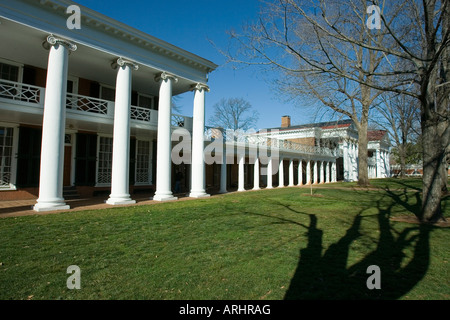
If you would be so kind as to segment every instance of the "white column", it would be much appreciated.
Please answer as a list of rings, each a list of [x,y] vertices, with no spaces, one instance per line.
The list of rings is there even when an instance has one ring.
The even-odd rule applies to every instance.
[[[129,164],[130,142],[130,119],[131,107],[132,69],[137,70],[138,66],[131,62],[119,58],[117,61],[119,67],[117,75],[116,84],[114,115],[113,157],[112,164],[111,193],[106,203],[111,205],[130,204],[137,203],[130,198],[129,189]]]
[[[260,175],[259,162],[259,158],[257,157],[255,158],[254,171],[254,186],[253,190],[260,190]]]
[[[302,161],[303,160],[299,159],[298,172],[298,186],[302,186],[303,182],[303,170]]]
[[[344,175],[344,179],[345,181],[349,181],[350,179],[350,171],[351,165],[350,161],[349,148],[349,141],[345,140],[347,141],[344,141],[343,150],[343,161]]]
[[[293,159],[290,159],[289,166],[289,186],[294,186],[294,164]]]
[[[326,167],[326,176],[325,181],[326,183],[330,183],[331,179],[330,180],[331,172],[331,162],[327,162]]]
[[[358,160],[357,162],[358,154],[357,145],[355,142],[352,146],[353,157],[352,158],[353,162],[352,163],[352,180],[354,181],[358,180]]]
[[[49,53],[44,106],[42,133],[42,139],[39,186],[39,197],[33,209],[39,212],[43,211],[64,210],[71,208],[64,201],[62,194],[63,191],[64,149],[66,103],[67,84],[68,58],[69,51],[76,51],[76,46],[62,39],[57,39],[52,35],[47,38],[47,42],[51,45]]]
[[[279,162],[279,187],[284,187],[284,161],[282,157]]]
[[[311,160],[309,160],[307,161],[306,170],[306,185],[312,184],[311,183]]]
[[[325,165],[325,161],[320,161],[320,184],[323,184],[324,183]]]
[[[313,176],[314,184],[318,184],[318,161],[314,161],[314,166],[313,168],[314,174]]]
[[[386,152],[385,158],[386,160],[386,178],[390,178],[391,176],[391,162],[389,150],[387,151]]]
[[[267,167],[267,189],[272,189],[273,187],[273,175],[272,160],[273,162],[272,157],[269,157],[269,159]]]
[[[209,87],[207,85],[198,83],[193,88],[195,91],[194,101],[193,118],[192,152],[192,175],[191,173],[192,178],[191,191],[189,197],[199,198],[203,197],[207,197],[211,196],[205,192],[205,178],[204,143],[205,121],[205,91],[209,91]]]
[[[378,148],[376,151],[376,176],[377,178],[381,178],[381,166],[380,155],[380,151]]]
[[[221,169],[220,188],[219,194],[220,193],[227,193],[227,166],[226,147],[225,140],[223,136],[223,131],[222,133],[223,145],[223,149]]]
[[[238,154],[238,190],[236,191],[240,192],[245,191],[244,182],[245,174],[244,169],[245,159],[245,155],[241,153],[242,154]]]
[[[331,163],[331,182],[336,182],[337,178],[336,180],[337,173],[336,168],[336,161],[335,161]]]
[[[177,198],[173,196],[171,188],[171,171],[172,167],[171,154],[171,119],[172,85],[173,82],[177,82],[177,78],[174,76],[163,72],[156,80],[161,82],[159,94],[158,121],[157,146],[156,183],[156,191],[153,200],[164,201],[176,200]]]

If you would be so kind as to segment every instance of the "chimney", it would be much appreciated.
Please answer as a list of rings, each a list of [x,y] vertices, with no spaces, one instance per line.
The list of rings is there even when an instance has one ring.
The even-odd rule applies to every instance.
[[[287,116],[282,116],[281,121],[281,126],[282,128],[286,128],[291,126],[291,121],[290,116],[289,116],[285,115]]]

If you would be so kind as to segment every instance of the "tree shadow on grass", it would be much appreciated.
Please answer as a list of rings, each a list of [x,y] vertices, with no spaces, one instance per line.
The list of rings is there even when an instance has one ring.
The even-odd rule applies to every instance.
[[[364,235],[360,231],[363,219],[373,219],[373,216],[364,216],[364,210],[360,211],[354,218],[351,225],[347,230],[344,236],[324,250],[323,241],[324,232],[318,228],[318,217],[314,214],[300,213],[285,205],[288,209],[298,213],[309,215],[309,225],[303,227],[307,228],[307,234],[308,242],[306,248],[300,249],[300,258],[294,275],[285,296],[285,300],[304,299],[318,299],[322,300],[335,299],[341,300],[372,299],[398,299],[406,294],[423,279],[428,269],[430,259],[429,234],[433,227],[428,225],[421,225],[403,228],[400,232],[393,228],[390,218],[393,207],[399,204],[408,210],[412,210],[421,204],[410,205],[407,198],[405,202],[396,193],[387,193],[389,204],[381,198],[376,202],[378,211],[376,215],[379,233],[375,249],[364,256],[361,260],[350,266],[348,260],[352,244]],[[367,272],[367,268],[372,265],[377,265],[381,272],[381,289],[374,289],[370,290],[367,286],[367,280],[372,274]],[[362,246],[362,240],[358,244]]]

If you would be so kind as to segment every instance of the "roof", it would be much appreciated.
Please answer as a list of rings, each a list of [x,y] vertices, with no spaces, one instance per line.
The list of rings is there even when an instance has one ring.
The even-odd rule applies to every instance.
[[[382,140],[385,135],[386,135],[387,131],[385,130],[371,130],[367,132],[368,137],[368,141],[378,141]]]
[[[268,128],[271,129],[277,129],[280,131],[295,130],[311,128],[317,128],[326,129],[339,128],[348,127],[354,122],[350,119],[346,119],[344,120],[340,120],[328,122],[313,123],[300,125],[297,125],[286,127]]]

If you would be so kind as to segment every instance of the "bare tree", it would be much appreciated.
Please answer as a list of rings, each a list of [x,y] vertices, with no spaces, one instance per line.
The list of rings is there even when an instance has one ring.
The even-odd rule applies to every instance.
[[[366,0],[280,0],[267,3],[258,23],[245,28],[242,34],[232,33],[232,38],[238,42],[237,52],[227,51],[230,61],[274,68],[285,74],[299,75],[302,80],[307,80],[306,87],[318,98],[328,90],[328,97],[321,102],[332,108],[343,109],[360,127],[364,127],[371,105],[381,92],[392,92],[413,97],[420,101],[424,167],[423,184],[422,219],[426,221],[436,221],[443,218],[441,207],[442,190],[445,186],[447,177],[442,174],[449,143],[449,106],[448,99],[450,91],[450,33],[449,0],[424,0],[370,1],[373,6],[368,7]],[[348,97],[339,104],[329,98],[338,93]],[[365,158],[360,149],[360,161]],[[360,163],[367,171],[366,164]],[[359,106],[359,112],[353,112]],[[304,89],[297,92],[304,94]],[[365,134],[361,128],[360,134]]]
[[[245,130],[254,129],[259,118],[259,115],[257,111],[253,110],[251,104],[242,98],[229,98],[227,99],[223,98],[213,106],[214,112],[210,118],[209,123],[214,126],[221,127],[225,129],[231,129],[235,131],[239,130]]]
[[[421,139],[420,124],[420,110],[419,101],[410,96],[402,95],[395,93],[386,93],[382,95],[381,103],[376,107],[381,116],[381,121],[376,122],[388,131],[394,143],[394,147],[393,152],[397,159],[400,165],[400,177],[405,178],[405,166],[413,159],[417,159],[417,151],[414,145],[421,144],[418,140]]]

